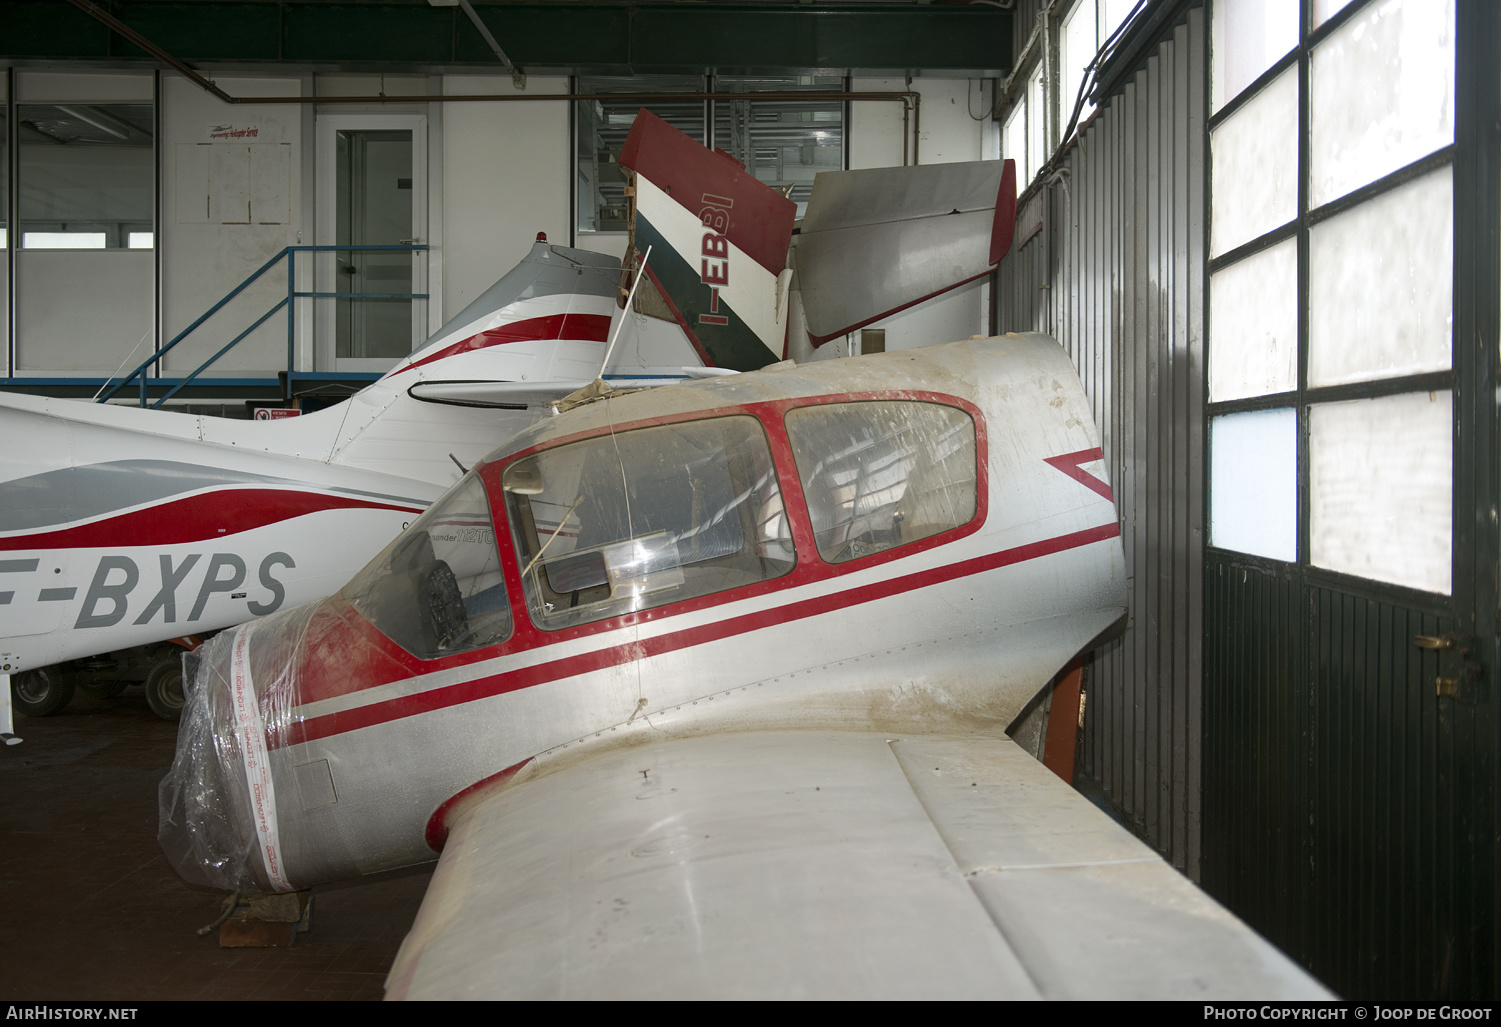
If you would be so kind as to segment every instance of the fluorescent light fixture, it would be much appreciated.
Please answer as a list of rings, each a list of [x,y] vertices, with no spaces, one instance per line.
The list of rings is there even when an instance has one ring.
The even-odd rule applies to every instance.
[[[106,235],[102,232],[23,232],[22,239],[23,247],[30,249],[106,249]]]

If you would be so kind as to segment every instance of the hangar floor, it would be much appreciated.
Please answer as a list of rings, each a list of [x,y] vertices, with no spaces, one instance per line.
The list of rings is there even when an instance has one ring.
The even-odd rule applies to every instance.
[[[110,1000],[379,999],[384,978],[425,891],[432,866],[389,874],[362,884],[320,888],[315,894],[312,928],[286,949],[222,949],[215,935],[198,937],[197,929],[217,918],[222,895],[186,886],[176,875],[156,844],[157,784],[171,765],[177,728],[150,713],[139,687],[109,700],[78,694],[62,715],[41,719],[16,718],[22,745],[0,748],[0,996],[8,1000]]]

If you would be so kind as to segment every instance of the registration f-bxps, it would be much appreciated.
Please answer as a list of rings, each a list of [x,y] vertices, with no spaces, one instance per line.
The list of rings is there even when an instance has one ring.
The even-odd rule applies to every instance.
[[[22,712],[45,715],[66,703],[73,686],[53,664],[186,636],[202,634],[330,594],[475,462],[512,434],[550,412],[550,403],[600,374],[658,381],[680,378],[701,360],[685,340],[658,332],[643,340],[630,327],[605,367],[607,336],[621,321],[619,259],[551,244],[540,236],[525,259],[383,378],[338,406],[296,418],[250,422],[9,394],[0,399],[0,645],[0,675],[13,675]],[[169,675],[154,705],[171,712],[174,655],[159,667]]]

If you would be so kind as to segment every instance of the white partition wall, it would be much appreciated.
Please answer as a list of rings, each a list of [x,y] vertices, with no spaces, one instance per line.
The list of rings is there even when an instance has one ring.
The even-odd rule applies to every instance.
[[[163,344],[174,337],[283,248],[298,243],[303,236],[305,215],[298,182],[304,147],[299,105],[227,105],[177,74],[162,75],[162,246]],[[285,266],[264,277],[186,340],[164,360],[164,373],[174,376],[190,372],[287,294]],[[209,375],[273,377],[286,363],[286,318],[274,317],[215,364]],[[219,78],[216,84],[232,96],[299,96],[302,88],[298,78]]]
[[[155,86],[153,73],[61,72],[23,70],[16,75],[18,207],[10,229],[18,233],[15,254],[15,376],[44,377],[96,373],[107,364],[112,368],[134,351],[149,355],[155,330],[154,171],[153,110]]]

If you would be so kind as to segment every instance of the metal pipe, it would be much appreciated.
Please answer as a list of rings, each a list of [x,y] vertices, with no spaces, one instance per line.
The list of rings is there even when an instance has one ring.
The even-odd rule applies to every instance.
[[[665,99],[699,101],[714,100],[761,100],[773,97],[798,97],[806,100],[844,102],[852,99],[881,102],[917,102],[914,92],[874,92],[857,94],[787,90],[772,90],[760,92],[716,92],[673,93],[652,92],[536,94],[521,93],[470,95],[347,96],[263,96],[235,97],[226,93],[210,80],[148,40],[89,0],[67,0],[227,104],[273,105],[278,104],[363,104],[481,102],[630,100],[644,102],[660,101]]]
[[[512,76],[513,84],[519,89],[525,89],[525,75],[514,66],[486,25],[479,17],[468,0],[458,0],[459,5],[472,23],[501,62],[508,74]]]

